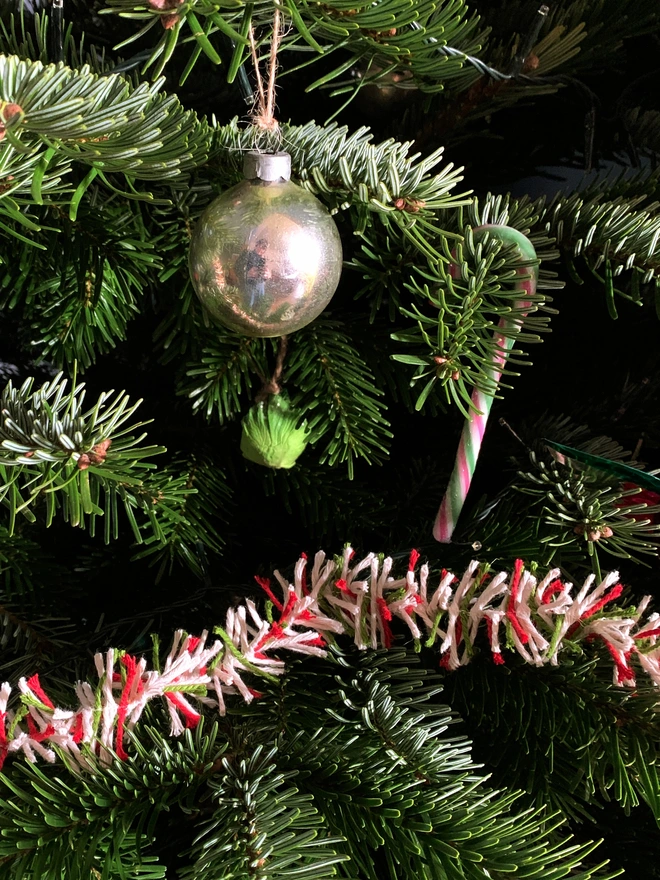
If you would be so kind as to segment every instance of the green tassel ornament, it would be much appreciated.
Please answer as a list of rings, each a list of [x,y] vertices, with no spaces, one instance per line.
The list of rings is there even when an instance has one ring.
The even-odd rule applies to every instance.
[[[245,458],[260,465],[272,468],[292,468],[308,444],[309,432],[306,423],[300,424],[299,414],[293,409],[287,396],[281,393],[269,395],[266,399],[254,404],[242,422],[241,452]]]

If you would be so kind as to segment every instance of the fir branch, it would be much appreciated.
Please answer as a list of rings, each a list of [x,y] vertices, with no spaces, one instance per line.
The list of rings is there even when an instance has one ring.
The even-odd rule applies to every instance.
[[[128,397],[121,392],[108,404],[112,392],[104,393],[94,407],[86,412],[82,409],[85,397],[84,384],[76,385],[67,393],[66,380],[62,381],[62,373],[33,393],[33,379],[26,380],[20,388],[14,388],[11,381],[7,384],[0,400],[3,422],[0,436],[4,454],[1,462],[6,466],[31,466],[40,462],[65,462],[72,459],[82,471],[94,464],[103,464],[107,458],[112,459],[117,452],[109,453],[110,443],[104,452],[93,450],[112,436],[118,439],[137,427],[119,430],[131,418],[140,402],[130,407]],[[130,448],[126,441],[122,445]],[[81,461],[83,454],[88,458]]]
[[[444,798],[431,811],[423,810],[424,817],[433,831],[433,842],[429,848],[436,851],[438,862],[448,871],[454,858],[464,863],[481,854],[488,874],[502,868],[507,861],[514,862],[525,861],[526,840],[536,869],[548,876],[552,866],[556,871],[555,860],[562,846],[557,841],[554,846],[548,841],[540,842],[534,832],[544,821],[553,826],[552,816],[545,817],[540,813],[506,815],[515,796],[500,796],[498,804],[492,792],[474,791],[466,784],[451,808]],[[368,683],[358,678],[356,691],[362,691],[363,718],[380,739],[384,748],[427,786],[431,781],[458,782],[458,772],[473,770],[463,742],[457,737],[439,739],[438,732],[444,728],[442,721],[428,713],[407,712],[388,688],[377,681]],[[591,849],[588,845],[584,850],[569,848],[562,854],[568,863],[563,870],[578,865]],[[457,824],[471,830],[469,841],[464,843],[454,832]],[[492,853],[493,835],[497,836],[498,852],[496,856]],[[421,735],[410,737],[411,730],[420,731]],[[477,795],[479,801],[473,805],[471,795]],[[404,866],[408,857],[399,856]],[[446,847],[437,845],[441,840]]]
[[[289,470],[261,469],[263,491],[266,495],[275,498],[285,511],[300,518],[313,537],[322,540],[344,541],[346,535],[355,535],[362,545],[376,534],[391,545],[417,546],[427,540],[428,524],[434,518],[438,500],[446,486],[446,470],[435,458],[412,459],[408,467],[397,468],[385,485],[378,483],[377,492],[367,479],[356,479],[347,483],[343,466],[332,468],[314,463],[300,464]],[[538,558],[534,553],[527,553],[525,558]],[[340,494],[342,498],[342,505],[336,503]]]
[[[191,456],[186,458],[179,456],[169,465],[150,478],[147,485],[153,500],[151,510],[147,509],[148,519],[141,528],[144,535],[144,548],[135,554],[135,558],[149,558],[153,564],[159,566],[158,581],[167,570],[171,573],[175,562],[184,564],[200,578],[204,573],[199,551],[200,545],[214,554],[221,553],[225,543],[216,524],[227,521],[231,494],[222,471],[208,459]]]
[[[392,339],[407,345],[405,353],[393,353],[394,360],[417,367],[410,383],[421,387],[415,405],[420,410],[438,385],[447,404],[456,403],[467,415],[473,388],[494,396],[498,389],[493,381],[491,366],[496,355],[501,353],[492,329],[505,314],[512,322],[511,328],[501,328],[502,335],[514,336],[516,345],[503,370],[504,375],[517,375],[508,365],[523,363],[518,345],[539,342],[538,332],[546,329],[548,319],[533,316],[547,298],[537,293],[527,299],[532,305],[524,310],[518,305],[519,295],[515,288],[516,267],[520,268],[520,257],[515,248],[502,246],[494,240],[476,244],[470,228],[465,228],[465,245],[457,244],[452,258],[461,275],[455,278],[450,265],[439,261],[429,262],[429,268],[418,268],[407,285],[413,296],[411,305],[400,305],[401,314],[417,323],[412,328],[392,333]],[[520,331],[514,330],[513,321],[519,323]]]
[[[296,334],[287,366],[286,380],[297,390],[292,395],[292,406],[305,413],[312,444],[318,442],[327,434],[331,435],[321,454],[321,463],[327,463],[331,466],[346,461],[350,480],[353,476],[355,459],[363,458],[370,463],[380,462],[387,454],[387,442],[390,437],[389,424],[384,415],[384,404],[378,399],[383,393],[374,387],[373,378],[341,324],[323,316],[308,327]]]
[[[333,829],[346,838],[351,867],[368,880],[452,876],[452,871],[476,878],[529,870],[541,876],[600,876],[599,867],[577,873],[594,846],[570,846],[553,815],[512,808],[516,795],[504,795],[487,788],[471,758],[468,740],[450,729],[458,720],[447,707],[437,702],[440,681],[419,668],[417,659],[397,648],[385,655],[377,653],[347,658],[327,669],[312,667],[304,678],[294,669],[272,707],[260,706],[260,716],[270,708],[274,724],[284,724],[284,738],[288,746],[286,767],[296,767],[302,780],[301,788],[311,792]],[[328,693],[322,682],[328,673],[338,681],[338,699]],[[320,714],[328,715],[331,720],[309,737]],[[300,708],[294,714],[286,709],[292,704]],[[249,713],[256,716],[256,706]]]
[[[85,777],[75,773],[65,780],[38,768],[25,768],[14,773],[3,812],[6,832],[0,848],[0,870],[9,872],[8,877],[21,876],[36,880],[58,870],[69,878],[110,877],[138,877],[142,880],[165,878],[165,868],[150,851],[154,839],[156,822],[161,814],[178,803],[189,804],[208,774],[208,770],[223,752],[223,745],[217,743],[217,731],[206,732],[201,729],[174,745],[150,728],[151,750],[136,742],[135,747],[142,760],[139,765],[120,764]],[[20,845],[27,828],[33,836],[35,846]]]
[[[300,793],[293,783],[296,772],[282,773],[277,771],[275,748],[269,751],[258,745],[250,757],[242,760],[223,759],[221,777],[208,783],[216,806],[214,814],[202,830],[195,843],[192,854],[193,862],[183,876],[191,880],[222,872],[256,880],[275,880],[298,874],[321,879],[336,876],[335,865],[347,859],[332,849],[341,839],[329,835],[323,817],[311,802],[311,796]]]
[[[0,56],[0,80],[12,87],[6,89],[2,109],[3,159],[0,168],[0,212],[9,224],[4,229],[20,234],[20,228],[36,231],[39,226],[20,210],[23,205],[41,204],[46,200],[69,205],[72,217],[87,187],[97,177],[111,190],[114,186],[106,175],[122,174],[131,191],[129,197],[154,199],[152,195],[138,193],[132,183],[138,180],[167,181],[170,186],[185,186],[188,173],[205,161],[209,137],[207,127],[190,111],[184,111],[175,96],[158,96],[162,82],[134,87],[117,75],[97,76],[86,65],[75,71],[61,64],[44,66],[41,62],[22,61],[15,56]],[[62,182],[76,161],[91,169],[76,188]]]
[[[550,95],[572,83],[566,75],[579,53],[586,35],[583,21],[569,27],[561,24],[551,27],[553,7],[543,15],[543,36],[532,45],[525,47],[526,36],[520,28],[529,21],[530,6],[526,5],[511,22],[501,40],[489,39],[485,54],[491,66],[511,73],[498,79],[476,75],[476,70],[471,79],[464,82],[460,91],[453,89],[434,98],[433,112],[429,112],[426,106],[413,107],[406,117],[406,129],[416,131],[416,141],[421,146],[437,143],[455,143],[467,136],[466,128],[520,102]],[[490,7],[484,12],[496,22]],[[528,51],[522,56],[524,48]]]
[[[501,564],[513,565],[516,558],[534,559],[545,568],[557,563],[566,571],[580,570],[589,565],[588,550],[583,538],[575,534],[573,542],[564,544],[560,547],[551,546],[544,540],[546,533],[543,521],[536,517],[526,516],[529,503],[527,498],[510,486],[493,499],[482,499],[476,507],[464,529],[459,532],[461,541],[480,546],[482,552],[487,558],[501,560]],[[525,511],[521,518],[521,506]]]
[[[299,463],[293,469],[261,469],[264,495],[276,498],[285,511],[299,515],[314,536],[325,539],[332,535],[338,540],[342,540],[347,534],[357,534],[380,521],[375,514],[382,514],[382,498],[377,499],[377,511],[373,511],[374,496],[367,484],[357,479],[346,483],[344,468],[340,465],[333,468],[311,462],[305,465]],[[337,505],[337,498],[341,492],[344,503]]]
[[[580,93],[590,101],[594,96],[586,84],[575,77],[598,73],[618,54],[625,41],[657,30],[658,14],[654,1],[616,0],[577,0],[571,3],[548,4],[545,9],[542,35],[530,46],[525,46],[527,35],[524,28],[530,20],[531,8],[526,0],[507,0],[481,5],[484,22],[492,31],[482,53],[490,66],[506,71],[518,71],[516,75],[501,79],[473,76],[471,81],[466,81],[459,94],[454,88],[436,96],[432,110],[425,103],[406,111],[406,131],[415,131],[417,144],[421,146],[438,143],[456,143],[469,136],[470,126],[520,102],[553,94],[561,89]]]
[[[647,154],[656,155],[660,150],[660,112],[653,109],[643,109],[639,107],[626,109],[624,117],[624,125],[629,138],[635,149]]]
[[[446,706],[436,704],[440,681],[419,668],[417,657],[399,650],[346,655],[302,669],[294,667],[281,688],[272,688],[246,711],[223,722],[201,722],[175,743],[153,727],[145,728],[146,737],[130,736],[135,759],[100,767],[90,755],[93,772],[62,775],[61,769],[14,763],[3,775],[0,850],[4,868],[37,880],[37,871],[59,863],[74,878],[84,853],[83,869],[131,870],[137,863],[150,872],[150,843],[170,812],[168,835],[182,852],[186,833],[197,836],[179,869],[187,880],[195,880],[228,869],[264,880],[292,875],[361,877],[365,880],[404,880],[448,876],[457,870],[475,879],[523,872],[554,879],[605,880],[618,874],[585,862],[594,845],[571,843],[555,817],[544,812],[512,809],[517,794],[501,794],[488,788],[470,757],[470,742],[446,728],[457,720]],[[122,841],[134,848],[130,854],[117,844]]]
[[[121,173],[130,178],[148,180],[176,179],[199,165],[205,159],[206,129],[191,111],[183,111],[177,98],[158,96],[162,81],[151,87],[144,84],[132,88],[128,82],[113,74],[101,77],[91,72],[87,67],[74,71],[61,64],[44,66],[39,62],[23,62],[12,56],[3,56],[0,60],[2,80],[13,85],[6,99],[18,105],[21,113],[7,126],[6,135],[9,142],[19,148],[48,143],[69,159],[92,165],[98,161],[105,172]]]
[[[3,656],[2,667],[7,670],[17,662],[34,664],[36,657],[52,656],[55,651],[67,643],[63,636],[72,634],[75,626],[65,619],[48,618],[37,621],[25,620],[4,603],[0,607],[0,645]],[[7,657],[11,654],[16,655],[16,660],[13,664]]]
[[[44,512],[46,525],[50,525],[58,511],[71,525],[89,528],[91,535],[95,534],[98,517],[102,516],[106,543],[119,535],[118,506],[122,504],[136,541],[140,544],[144,539],[143,527],[135,516],[151,524],[158,541],[162,540],[179,514],[168,505],[174,500],[175,507],[181,503],[181,486],[165,486],[172,481],[166,475],[161,483],[152,483],[148,475],[156,467],[148,459],[165,451],[162,447],[140,446],[145,435],[134,434],[144,423],[128,424],[140,402],[131,405],[127,395],[122,392],[112,397],[112,392],[103,393],[91,408],[84,410],[85,389],[82,383],[69,389],[60,375],[33,392],[33,379],[28,379],[19,389],[8,383],[0,401],[3,422],[0,431],[0,470],[2,477],[0,500],[9,511],[9,533],[13,534],[18,515],[34,522],[37,512]],[[161,528],[158,514],[160,501],[168,527]]]
[[[575,571],[585,567],[598,571],[599,551],[621,558],[631,558],[644,566],[644,557],[657,556],[659,531],[655,522],[657,509],[653,495],[642,493],[635,483],[634,469],[644,472],[639,464],[630,461],[630,453],[609,437],[592,435],[586,426],[577,424],[567,417],[545,414],[535,420],[533,427],[523,425],[519,430],[528,455],[523,458],[517,456],[510,462],[517,473],[497,498],[482,503],[475,512],[462,538],[470,542],[477,541],[488,556],[512,561],[516,558],[532,558],[545,565],[560,565],[564,571]],[[597,469],[554,453],[543,439],[568,445],[580,451],[631,467],[631,474],[625,478],[615,469]]]
[[[302,3],[302,15],[312,20],[311,30],[324,46],[326,56],[334,48],[348,50],[355,60],[368,59],[367,72],[362,84],[376,82],[395,70],[403,70],[422,91],[433,93],[443,90],[447,85],[460,86],[473,80],[476,72],[490,72],[484,62],[474,56],[481,51],[487,32],[478,30],[479,17],[473,14],[465,3],[444,3],[430,10],[418,2],[411,4],[411,8],[402,7],[396,2],[381,0],[376,4],[358,3],[352,6],[348,16],[346,3],[336,0],[318,8]],[[343,62],[330,73],[325,73],[309,86],[308,90],[332,82],[346,72],[347,66]],[[356,90],[355,84],[346,85],[340,81],[332,94]]]
[[[145,63],[145,69],[154,68],[153,78],[160,76],[173,54],[179,41],[194,44],[193,51],[187,64],[185,76],[180,77],[184,82],[202,52],[214,64],[219,65],[221,61],[220,50],[213,45],[212,37],[219,33],[231,38],[237,46],[234,52],[237,61],[231,65],[232,69],[239,66],[247,40],[244,33],[240,33],[245,7],[240,1],[229,8],[219,9],[218,4],[210,0],[195,0],[192,4],[181,7],[177,0],[155,4],[145,0],[106,0],[107,5],[100,12],[147,23],[124,41],[119,48],[138,40],[154,28],[160,36]],[[263,16],[270,7],[267,3],[259,3],[257,7]],[[246,24],[250,24],[253,15],[251,6]]]
[[[1,594],[5,602],[28,594],[33,597],[47,583],[50,590],[60,585],[64,577],[64,568],[58,565],[53,556],[46,552],[37,541],[18,533],[11,535],[5,527],[0,526],[0,574]]]
[[[477,665],[447,681],[447,698],[466,721],[469,731],[495,771],[497,784],[515,785],[525,789],[529,803],[546,803],[569,818],[579,821],[595,819],[591,806],[614,797],[626,812],[646,800],[657,819],[660,789],[655,765],[658,734],[657,696],[654,688],[637,688],[635,698],[612,686],[607,665],[592,658],[545,670],[538,676],[529,676],[525,668],[517,668],[514,674],[504,676],[492,667]]]
[[[303,185],[328,202],[333,210],[355,207],[359,218],[358,231],[366,229],[366,219],[374,212],[388,218],[402,229],[414,224],[415,214],[425,217],[442,208],[450,208],[471,203],[464,193],[456,195],[452,191],[462,179],[461,169],[449,164],[434,172],[442,158],[442,147],[420,161],[418,153],[410,155],[412,143],[389,140],[373,145],[370,130],[363,127],[350,134],[347,128],[333,123],[323,126],[310,123],[302,126],[282,125],[275,140],[291,154],[294,173]],[[242,150],[273,147],[273,136],[251,128],[241,128],[236,119],[215,131],[213,149],[219,152],[237,176]]]
[[[92,186],[74,223],[58,208],[42,214],[46,224],[54,213],[62,230],[43,230],[35,235],[31,244],[18,249],[15,242],[4,258],[4,272],[0,279],[0,288],[4,288],[4,305],[10,309],[21,308],[25,321],[32,324],[35,345],[41,345],[43,356],[59,365],[79,363],[84,369],[126,337],[127,324],[138,313],[154,271],[160,268],[161,262],[151,241],[139,205],[109,203],[99,188]]]
[[[154,343],[160,351],[160,361],[164,363],[200,356],[205,343],[212,343],[215,339],[217,326],[203,308],[194,291],[189,278],[183,278],[181,288],[177,286],[173,295],[169,296],[163,304],[163,317],[154,334]],[[178,387],[185,379],[179,376]],[[177,267],[171,267],[174,275]],[[169,266],[168,266],[166,271],[169,276]],[[225,328],[220,332],[227,332]]]
[[[570,57],[562,68],[563,73],[584,75],[588,73],[600,72],[607,64],[611,64],[612,58],[621,48],[626,40],[655,32],[659,19],[657,5],[651,0],[573,0],[551,5],[548,14],[548,27],[568,34],[584,27],[584,37],[580,42],[580,51]],[[506,27],[506,21],[516,21],[516,13],[521,11],[524,0],[514,0],[513,4],[507,1],[506,8],[494,8],[490,22],[499,19],[498,28]]]
[[[258,384],[263,383],[269,371],[267,355],[269,344],[265,339],[243,337],[232,331],[215,326],[212,333],[205,333],[206,346],[202,347],[196,362],[188,362],[185,369],[185,378],[178,382],[178,393],[191,399],[193,412],[204,416],[208,422],[216,417],[221,425],[239,413]]]
[[[559,69],[564,73],[568,71],[581,51],[581,46],[587,35],[584,21],[566,20],[565,10],[550,6],[545,13],[543,27],[545,34],[530,48],[523,66],[534,77],[519,83],[508,83],[509,87],[505,96],[495,95],[496,99],[504,97],[506,103],[512,103],[522,97],[522,93],[526,92],[528,97],[536,93],[545,93],[548,85],[556,89],[559,83],[555,85],[546,79],[548,74]],[[512,35],[508,34],[506,43],[490,43],[490,50],[492,63],[506,68],[519,51],[525,35],[520,32],[520,23],[529,20],[529,11],[520,10],[521,14]],[[534,79],[538,79],[539,89],[535,87]]]
[[[7,55],[15,55],[26,61],[39,61],[44,64],[60,61],[75,69],[87,64],[94,73],[103,74],[110,72],[113,63],[106,57],[105,48],[94,46],[86,48],[84,34],[77,41],[73,34],[73,27],[70,21],[65,28],[62,37],[62,59],[51,57],[52,47],[50,43],[52,32],[50,16],[46,11],[36,11],[32,17],[26,17],[23,9],[22,14],[11,13],[6,20],[0,20],[0,53]],[[29,28],[30,22],[34,27]]]
[[[390,338],[407,346],[404,350],[389,343],[383,345],[383,355],[416,367],[409,385],[416,388],[414,394],[401,388],[402,372],[391,373],[382,365],[376,368],[395,397],[433,411],[444,408],[447,403],[469,408],[473,385],[494,390],[490,373],[496,346],[492,329],[503,315],[510,316],[515,298],[513,283],[516,270],[520,265],[513,249],[499,248],[492,242],[475,247],[470,228],[487,224],[510,225],[530,236],[541,263],[537,287],[538,291],[559,287],[555,273],[545,268],[545,262],[556,258],[557,252],[547,234],[538,229],[538,213],[530,203],[489,196],[481,202],[476,199],[450,219],[447,212],[439,212],[435,222],[449,228],[447,232],[430,227],[398,244],[391,226],[387,231],[374,225],[363,236],[365,243],[352,265],[361,271],[365,280],[361,293],[371,300],[371,320],[376,321],[377,311],[386,306],[392,319],[397,311],[417,322],[412,328],[396,330]],[[516,337],[517,344],[539,342],[539,333],[547,329],[548,320],[537,311],[552,312],[547,295],[539,292],[533,299],[533,305],[522,321],[523,332]],[[518,349],[509,363],[521,363]],[[462,278],[453,277],[459,264]]]
[[[577,193],[569,196],[559,195],[548,203],[543,197],[534,204],[539,217],[535,226],[554,238],[573,282],[582,284],[579,268],[582,264],[589,273],[604,285],[611,317],[617,318],[615,297],[620,296],[639,304],[642,300],[640,285],[652,283],[657,287],[660,245],[660,217],[657,212],[657,204],[650,200],[655,187],[655,177],[652,173],[648,178],[650,190],[640,192],[646,175],[627,181],[622,177],[612,180],[613,193],[624,193],[608,199],[608,180],[598,181],[583,193]],[[617,289],[615,279],[622,274],[629,280],[629,290]]]
[[[416,84],[427,92],[443,90],[445,83],[471,81],[474,69],[485,71],[488,66],[473,56],[480,51],[485,34],[478,31],[478,19],[462,1],[429,7],[418,0],[403,8],[394,0],[380,0],[375,4],[361,0],[349,6],[342,0],[316,5],[297,1],[283,3],[281,12],[286,22],[280,52],[303,43],[314,51],[307,65],[338,50],[350,53],[350,65],[344,61],[308,87],[314,88],[337,79],[351,66],[366,57],[376,62],[374,66],[390,71],[402,68],[413,74]],[[145,64],[159,77],[179,43],[197,43],[181,78],[186,79],[202,51],[214,64],[220,64],[222,52],[217,39],[219,32],[232,38],[234,46],[229,66],[231,81],[247,53],[245,34],[262,26],[268,27],[272,16],[271,5],[237,3],[234,8],[221,10],[210,0],[195,0],[194,6],[167,3],[158,5],[145,0],[107,0],[106,12],[146,23],[124,43],[132,42],[151,30],[159,21],[162,26],[161,35]],[[380,79],[382,73],[371,78]]]
[[[622,485],[620,478],[568,460],[560,461],[550,455],[548,451],[541,455],[530,450],[529,461],[531,466],[528,470],[519,472],[520,481],[514,484],[517,490],[534,500],[525,502],[527,518],[541,520],[541,540],[551,548],[559,548],[582,543],[596,563],[599,549],[618,558],[639,560],[639,556],[657,556],[660,527],[653,522],[653,515],[660,512],[660,506],[634,500],[640,488]],[[611,445],[605,448],[595,440],[580,446],[595,454],[594,449],[611,456],[613,452]]]
[[[3,591],[0,607],[0,663],[5,675],[18,679],[33,675],[36,670],[56,664],[62,669],[62,656],[71,650],[77,639],[77,626],[74,621],[64,616],[57,600],[53,596],[53,585],[57,589],[60,585],[58,581],[61,575],[56,566],[52,572],[45,568],[41,572],[38,567],[45,562],[43,551],[36,553],[36,560],[26,559],[24,568],[11,582],[11,593]],[[41,575],[38,583],[25,585],[25,581],[33,574]],[[20,560],[17,554],[8,561],[10,565],[18,564]],[[3,558],[3,579],[7,579],[7,566]],[[25,601],[29,597],[30,612],[25,609]],[[5,547],[13,539],[6,539],[2,542]],[[68,696],[65,690],[61,697],[66,700]],[[25,548],[30,542],[23,540],[22,544]],[[74,670],[67,666],[67,672]],[[49,578],[50,574],[55,584]]]

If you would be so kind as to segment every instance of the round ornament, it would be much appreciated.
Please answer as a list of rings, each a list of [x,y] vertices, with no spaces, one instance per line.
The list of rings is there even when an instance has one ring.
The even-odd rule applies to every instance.
[[[215,199],[203,213],[192,235],[189,263],[193,285],[201,302],[220,323],[246,336],[273,337],[287,334],[306,326],[324,310],[337,288],[342,268],[342,249],[338,230],[328,211],[313,195],[290,181],[291,157],[286,153],[264,154],[247,152],[244,163],[244,180]]]

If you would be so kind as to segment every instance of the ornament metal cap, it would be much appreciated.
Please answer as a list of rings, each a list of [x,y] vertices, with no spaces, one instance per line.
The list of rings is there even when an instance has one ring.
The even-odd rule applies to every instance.
[[[291,176],[291,157],[287,152],[269,153],[249,152],[244,155],[243,172],[245,179],[258,179],[270,182],[281,180],[289,180]]]

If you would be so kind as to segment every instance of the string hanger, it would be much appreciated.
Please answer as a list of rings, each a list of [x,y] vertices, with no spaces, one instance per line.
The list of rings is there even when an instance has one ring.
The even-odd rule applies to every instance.
[[[267,73],[267,83],[265,83],[261,72],[253,26],[250,24],[249,37],[252,60],[255,72],[257,87],[257,93],[252,120],[254,125],[261,130],[267,132],[276,132],[280,126],[275,118],[275,87],[277,68],[277,55],[282,36],[282,27],[279,7],[276,4],[274,14]]]

